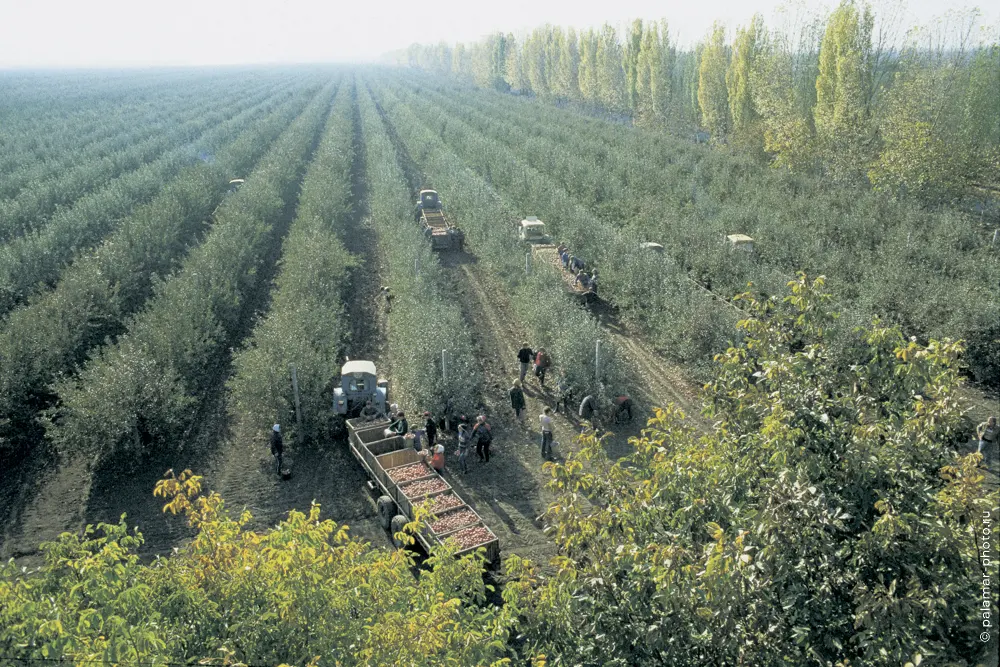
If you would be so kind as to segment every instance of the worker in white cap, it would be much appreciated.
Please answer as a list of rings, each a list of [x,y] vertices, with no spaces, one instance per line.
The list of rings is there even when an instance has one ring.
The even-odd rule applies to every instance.
[[[283,438],[280,429],[280,424],[274,423],[270,436],[270,447],[272,455],[275,459],[276,463],[276,472],[280,477],[282,468],[283,444]]]

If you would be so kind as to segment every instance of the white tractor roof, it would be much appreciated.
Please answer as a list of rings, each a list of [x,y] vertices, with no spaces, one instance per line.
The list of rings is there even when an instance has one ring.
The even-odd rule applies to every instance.
[[[744,243],[753,242],[752,238],[746,235],[742,234],[733,234],[726,237],[729,242],[733,244],[740,244]]]
[[[539,227],[544,227],[544,223],[536,219],[521,220],[521,227],[528,227],[532,228]]]
[[[654,242],[643,242],[640,247],[644,249],[660,250],[664,250],[664,245]]]
[[[342,375],[367,374],[374,376],[377,375],[375,365],[372,361],[354,360],[346,363],[342,368]]]
[[[436,190],[428,189],[423,189],[425,190],[421,190],[419,194],[422,195],[426,193],[435,193],[436,195],[437,191]]]

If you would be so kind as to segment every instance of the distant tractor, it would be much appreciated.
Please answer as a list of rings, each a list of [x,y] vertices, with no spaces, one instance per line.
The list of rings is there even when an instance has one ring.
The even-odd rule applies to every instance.
[[[519,230],[519,240],[532,243],[550,243],[551,241],[546,232],[544,223],[534,216],[529,216],[525,219],[521,220]]]
[[[726,242],[730,248],[734,248],[752,254],[754,250],[754,240],[752,237],[742,234],[726,235]]]
[[[341,371],[341,379],[340,386],[335,388],[333,406],[335,414],[342,416],[346,419],[358,416],[365,404],[370,400],[378,414],[385,415],[387,406],[387,381],[378,379],[375,365],[372,361],[353,360],[344,364]]]
[[[228,189],[228,193],[235,193],[245,182],[245,180],[241,178],[237,178],[229,180]]]
[[[665,249],[663,245],[658,243],[652,242],[645,242],[640,244],[640,249],[653,254],[663,255]]]
[[[582,258],[574,256],[575,266],[570,266],[563,270],[558,247],[546,233],[545,224],[534,216],[528,216],[519,222],[518,235],[520,240],[530,245],[531,261],[556,267],[567,292],[584,303],[590,303],[597,298],[596,283],[596,272],[592,270],[589,273],[585,271],[586,263]]]
[[[432,248],[436,250],[453,250],[462,251],[464,244],[464,233],[448,221],[443,210],[443,205],[438,194],[435,190],[425,189],[419,192],[415,212],[415,219],[422,227],[425,235],[431,242]]]

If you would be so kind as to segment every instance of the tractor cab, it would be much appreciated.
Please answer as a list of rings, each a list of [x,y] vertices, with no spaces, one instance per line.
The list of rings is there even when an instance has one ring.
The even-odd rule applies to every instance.
[[[640,244],[640,248],[650,254],[663,255],[664,251],[664,246],[661,244],[653,242],[645,242]]]
[[[550,241],[545,230],[545,224],[534,216],[529,216],[520,222],[519,233],[520,240],[528,242],[543,243]]]
[[[334,398],[333,407],[336,414],[352,417],[357,415],[368,400],[372,400],[373,405],[380,414],[384,414],[387,406],[387,381],[378,379],[374,362],[356,360],[345,363],[341,371],[341,379],[340,386],[334,389]]]
[[[441,202],[438,193],[434,190],[421,190],[418,199],[418,206],[425,210],[437,210],[441,208]]]
[[[245,183],[245,180],[241,178],[237,178],[235,179],[231,179],[228,184],[228,192],[233,193],[237,192],[241,186]]]
[[[729,247],[741,250],[749,254],[752,254],[754,250],[754,240],[752,237],[742,234],[726,235],[726,242]]]

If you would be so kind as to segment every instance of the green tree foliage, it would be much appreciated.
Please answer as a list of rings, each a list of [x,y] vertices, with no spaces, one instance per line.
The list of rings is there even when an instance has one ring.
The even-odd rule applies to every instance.
[[[802,113],[798,103],[800,87],[796,86],[793,64],[795,56],[789,52],[781,41],[770,41],[756,59],[755,66],[751,71],[750,87],[753,97],[753,107],[757,111],[762,129],[763,149],[773,157],[774,166],[802,170],[811,164],[814,153],[814,134],[811,121],[811,112]]]
[[[508,33],[507,38],[508,47],[506,55],[505,74],[505,80],[511,90],[519,92],[530,92],[530,84],[525,72],[523,54],[523,46],[517,43],[513,35]]]
[[[560,41],[560,51],[558,61],[558,70],[557,74],[558,88],[561,96],[570,100],[580,100],[579,73],[580,61],[579,44],[576,32],[573,28],[569,28],[566,35],[562,35],[561,29],[557,29]]]
[[[628,102],[623,63],[623,53],[615,29],[608,24],[604,24],[598,36],[595,54],[597,94],[597,98],[604,107],[613,111],[626,111]]]
[[[581,211],[564,192],[547,184],[538,172],[529,168],[508,149],[472,130],[465,122],[443,113],[438,99],[415,95],[401,87],[380,86],[375,92],[410,155],[416,157],[420,170],[446,194],[450,215],[465,232],[468,243],[476,249],[478,259],[500,278],[520,323],[532,341],[550,351],[559,370],[565,372],[574,386],[581,388],[595,386],[594,348],[597,341],[603,339],[599,324],[590,312],[571,301],[565,292],[555,267],[538,261],[529,276],[525,276],[523,254],[510,251],[517,245],[515,225],[497,225],[497,220],[518,220],[518,210],[541,211],[556,230],[571,231],[569,220],[580,219]],[[600,372],[607,387],[629,387],[628,377],[615,346],[604,342]],[[587,247],[595,247],[594,237],[609,240],[603,225],[600,231],[582,219],[568,240],[577,247],[576,238],[592,237]],[[518,199],[507,204],[498,194],[499,189],[520,194]],[[442,137],[429,130],[440,126],[446,118],[446,131]],[[558,218],[548,217],[548,211],[561,211]]]
[[[196,536],[169,556],[144,565],[135,552],[142,543],[141,533],[130,534],[125,524],[90,526],[82,536],[66,533],[43,547],[46,562],[36,571],[25,572],[11,563],[0,569],[0,647],[6,660],[118,664],[190,664],[429,665],[510,665],[507,645],[514,619],[508,611],[487,605],[481,557],[454,558],[456,547],[438,547],[415,577],[411,551],[383,551],[349,536],[348,527],[322,518],[316,504],[306,513],[291,511],[286,519],[265,533],[249,531],[250,513],[232,517],[217,493],[201,494],[201,479],[186,471],[176,477],[171,472],[155,491],[167,501],[165,512],[185,515]]]
[[[640,74],[639,62],[644,30],[642,19],[635,19],[626,31],[624,48],[622,54],[625,77],[625,98],[628,109],[634,113],[638,113],[639,105],[637,90]]]
[[[259,265],[278,241],[275,226],[286,204],[292,201],[310,149],[321,129],[333,90],[322,90],[268,152],[240,190],[221,208],[205,241],[188,255],[179,271],[156,283],[148,306],[130,321],[127,332],[90,359],[76,376],[59,380],[52,388],[59,401],[45,419],[46,434],[61,451],[85,454],[103,463],[115,456],[121,464],[136,463],[153,450],[179,443],[198,415],[192,407],[209,394],[228,359],[225,351],[236,343],[253,295],[261,286]]]
[[[994,195],[1000,191],[1000,117],[996,110],[1000,94],[1000,47],[993,45],[970,53],[932,54],[921,48],[913,48],[907,54],[888,95],[887,110],[879,122],[883,146],[877,161],[868,173],[875,188],[896,194],[911,193],[926,201],[940,203],[966,196]]]
[[[168,274],[188,249],[189,241],[205,231],[204,221],[210,217],[226,193],[226,184],[232,173],[244,174],[304,107],[309,95],[299,95],[280,104],[276,97],[233,117],[226,125],[230,137],[238,137],[227,145],[220,145],[211,164],[200,163],[185,169],[177,179],[165,185],[156,197],[121,222],[119,228],[96,249],[81,256],[63,272],[57,285],[11,313],[0,329],[0,423],[1,442],[18,447],[32,447],[40,440],[36,420],[39,411],[47,407],[52,397],[47,386],[59,376],[71,373],[75,365],[84,359],[87,351],[122,332],[128,317],[140,309],[150,295],[157,275]]]
[[[455,414],[472,414],[481,401],[482,375],[476,361],[471,329],[464,320],[458,304],[449,295],[450,278],[412,216],[415,192],[408,189],[397,151],[390,140],[384,121],[380,118],[371,95],[364,94],[358,100],[365,151],[365,171],[370,190],[369,204],[380,252],[386,259],[388,271],[386,282],[394,294],[392,310],[388,317],[387,350],[392,369],[393,395],[410,410],[430,410],[436,415],[443,415],[448,404]],[[448,202],[448,216],[453,218],[452,190],[434,179],[444,201]],[[442,377],[441,350],[447,350],[447,377]]]
[[[480,87],[507,90],[506,74],[507,54],[509,47],[506,36],[502,33],[493,33],[471,47],[471,64],[475,81]]]
[[[731,127],[726,79],[729,57],[729,49],[726,43],[725,28],[716,23],[702,52],[698,69],[697,101],[701,114],[701,124],[710,134],[713,140],[721,142],[727,138]]]
[[[814,114],[817,136],[835,175],[844,176],[857,172],[866,165],[874,151],[871,121],[872,88],[874,73],[872,58],[872,33],[874,18],[868,5],[860,9],[851,0],[842,3],[830,16],[819,52],[819,70],[816,82],[816,103]]]
[[[668,112],[671,96],[671,88],[673,72],[673,52],[665,24],[660,28],[654,23],[649,23],[643,34],[639,50],[635,87],[636,91],[636,114],[640,120],[653,121],[662,121]]]
[[[551,25],[535,29],[526,39],[523,50],[524,64],[524,72],[532,92],[544,98],[552,97],[552,90],[550,76],[554,71],[549,67],[548,58],[553,53],[548,46],[551,35]]]
[[[343,85],[336,96],[323,138],[303,180],[295,218],[282,248],[281,266],[268,314],[260,321],[244,347],[234,356],[227,406],[235,424],[242,424],[251,434],[266,431],[275,421],[285,425],[297,444],[330,433],[332,394],[329,390],[332,379],[337,379],[347,325],[342,303],[351,296],[348,273],[356,264],[342,242],[345,222],[352,209],[353,114],[351,88]],[[289,366],[295,365],[305,432],[299,432],[295,417],[295,402]]]
[[[597,52],[598,36],[594,29],[588,29],[580,34],[580,48],[579,85],[582,99],[589,104],[598,104],[600,101],[598,81]]]
[[[726,78],[730,114],[732,125],[732,134],[735,140],[749,147],[761,143],[758,139],[760,132],[759,121],[760,115],[755,102],[756,97],[754,89],[754,72],[759,70],[759,61],[762,55],[768,48],[766,43],[767,35],[761,15],[755,14],[747,28],[738,28],[733,46],[732,56]]]
[[[470,51],[465,45],[460,43],[456,45],[452,52],[451,70],[456,76],[466,78],[471,78],[473,74],[473,69]]]
[[[627,459],[613,464],[593,438],[563,466],[549,466],[557,499],[546,516],[560,549],[550,574],[531,572],[523,562],[508,558],[508,569],[521,572],[520,582],[505,589],[505,601],[524,619],[527,655],[559,656],[559,664],[648,665],[709,664],[833,664],[898,665],[926,660],[966,665],[988,648],[979,640],[982,570],[978,561],[977,532],[1000,498],[998,491],[984,491],[979,455],[957,456],[953,448],[960,436],[961,411],[956,395],[961,344],[941,340],[922,346],[877,322],[857,334],[861,363],[849,367],[832,364],[825,337],[833,319],[821,280],[810,282],[800,275],[784,300],[741,298],[752,314],[738,326],[747,334],[743,343],[719,356],[715,378],[706,388],[712,432],[700,436],[675,407],[660,410]]]

